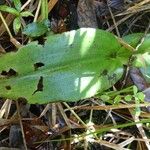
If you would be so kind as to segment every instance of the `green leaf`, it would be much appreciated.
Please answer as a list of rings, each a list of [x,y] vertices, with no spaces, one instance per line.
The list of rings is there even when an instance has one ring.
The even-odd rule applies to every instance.
[[[20,0],[13,0],[15,7],[20,13],[21,10],[21,4]]]
[[[147,67],[140,68],[141,71],[143,75],[146,80],[146,82],[150,83],[150,65],[145,66]]]
[[[150,34],[148,34],[144,36],[144,34],[142,33],[133,33],[135,34],[131,34],[124,37],[123,38],[126,42],[135,48],[140,44],[140,45],[137,51],[135,51],[135,54],[143,54],[147,52],[150,52]]]
[[[23,34],[25,34],[30,37],[38,37],[44,34],[48,31],[48,27],[44,24],[42,22],[36,23],[38,22],[34,22],[29,24],[28,24],[25,29],[24,28]]]
[[[134,95],[136,95],[138,91],[138,88],[135,86],[133,86],[133,91]]]
[[[125,40],[125,41],[135,47],[139,44],[140,44],[140,45],[137,51],[135,52],[134,53],[135,59],[132,64],[137,67],[139,67],[144,76],[148,83],[149,82],[150,84],[150,34],[148,34],[144,36],[144,34],[142,33],[136,33],[134,34],[128,35],[122,38]],[[145,39],[143,40],[142,41],[141,43],[141,38],[142,39]]]
[[[134,52],[134,56],[135,58],[132,63],[134,66],[139,67],[145,68],[146,65],[149,64],[150,57],[149,53],[150,55],[150,34],[148,34],[144,36],[144,34],[142,33],[133,33],[135,34],[128,35],[122,38],[126,41],[126,42],[135,48],[138,46],[138,50]]]
[[[139,43],[141,38],[142,38],[144,34],[142,33],[132,33],[134,34],[130,34],[123,37],[123,41],[124,39],[127,43],[135,48],[138,44]]]
[[[45,26],[49,28],[50,27],[50,23],[49,19],[46,19],[42,20],[42,22]]]
[[[122,96],[118,95],[114,98],[114,103],[117,104],[121,101],[121,97]]]
[[[23,11],[25,12],[22,12],[19,14],[23,17],[34,16],[32,13],[28,11]]]
[[[15,33],[16,35],[21,27],[21,21],[19,17],[18,17],[14,19],[13,24],[13,29]]]
[[[136,95],[137,98],[142,102],[144,102],[145,94],[144,96],[143,92],[138,92]]]
[[[29,44],[19,49],[18,52],[12,52],[8,54],[2,55],[0,58],[0,73],[5,75],[6,74],[10,75],[11,73],[15,76],[5,76],[0,79],[0,97],[15,99],[22,97],[28,100],[29,103],[44,103],[62,101],[76,101],[81,99],[88,98],[111,87],[115,83],[120,79],[123,73],[123,63],[120,54],[121,46],[113,34],[107,32],[102,30],[89,28],[81,28],[81,29],[68,32],[47,37],[44,45],[40,45],[36,42],[32,42]],[[131,54],[130,51],[126,50],[128,54],[126,61]]]
[[[1,5],[0,7],[0,11],[2,11],[10,13],[14,15],[19,16],[20,14],[16,9],[9,7],[5,5]]]
[[[104,101],[107,101],[111,98],[107,95],[102,95],[101,94],[100,99]]]
[[[128,102],[132,100],[133,96],[131,95],[127,95],[124,97],[126,102],[127,100]]]

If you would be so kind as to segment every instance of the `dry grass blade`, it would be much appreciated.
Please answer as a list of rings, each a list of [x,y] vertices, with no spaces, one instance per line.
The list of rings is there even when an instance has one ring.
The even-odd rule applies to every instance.
[[[36,22],[37,21],[40,10],[41,6],[41,0],[39,0],[39,2],[35,13],[33,22]],[[41,20],[41,16],[40,15],[39,20]]]
[[[10,109],[12,102],[11,100],[7,99],[4,103],[0,110],[0,119],[3,118],[4,114],[6,119],[7,118],[9,114]]]
[[[130,10],[126,10],[125,12],[118,14],[115,16],[120,16],[130,14],[134,14],[140,12],[145,11],[150,9],[150,4],[145,5],[147,6],[143,5],[145,6],[141,6],[138,8]]]
[[[57,103],[58,108],[66,123],[69,128],[71,128],[71,125],[67,116],[66,115],[62,106],[61,103]]]
[[[46,106],[41,113],[39,117],[40,118],[44,116],[50,108],[50,104],[47,104]]]
[[[8,14],[5,18],[5,20],[8,26],[11,24],[15,17],[16,16],[11,15],[13,14]],[[6,30],[5,26],[3,25],[5,24],[1,24],[0,27],[0,36],[4,35],[3,34]]]
[[[115,120],[112,115],[112,111],[110,110],[108,110],[107,113],[107,115],[103,123],[104,125],[108,118],[110,118],[111,118],[111,119],[113,123],[113,125],[117,125],[116,121]]]
[[[9,125],[12,124],[17,124],[18,122],[18,114],[17,116],[16,111],[13,116],[9,119],[0,119],[0,133],[6,129],[6,127],[7,129]]]
[[[128,15],[116,22],[116,24],[117,26],[124,22],[128,19],[134,15],[132,14],[130,14]],[[115,25],[113,25],[106,30],[108,31],[112,31],[115,27]]]
[[[117,144],[111,143],[107,141],[101,140],[96,140],[95,142],[101,143],[100,144],[115,150],[130,150],[127,148],[123,148]]]
[[[0,150],[21,150],[18,148],[14,148],[4,147],[0,147]]]
[[[52,121],[52,126],[55,126],[56,124],[56,120],[57,116],[56,118],[57,110],[57,108],[55,103],[52,103],[51,106],[52,112],[51,119],[52,117],[51,123]]]
[[[62,103],[69,109],[67,110],[71,110],[70,111],[78,120],[78,121],[82,123],[85,128],[87,128],[87,125],[81,120],[83,119],[79,119],[81,118],[75,113],[73,109],[69,107],[69,105],[65,102]]]
[[[20,48],[22,46],[13,36],[7,24],[7,23],[4,18],[1,12],[0,13],[0,17],[6,30],[9,35],[10,39],[10,41],[16,48]]]
[[[144,0],[146,1],[142,1],[135,5],[129,8],[125,11],[116,15],[115,16],[115,17],[124,15],[128,15],[124,17],[123,18],[118,20],[115,25],[113,25],[107,29],[107,31],[111,31],[119,25],[126,21],[126,20],[130,18],[134,15],[139,12],[145,11],[145,12],[150,10],[150,4],[146,4],[149,2],[150,2],[149,0]],[[147,5],[144,5],[145,4]]]
[[[124,147],[129,144],[133,142],[135,139],[135,137],[132,137],[124,141],[117,145],[121,146],[119,147]]]
[[[150,118],[150,113],[148,112],[141,112],[140,117],[146,118]]]
[[[128,10],[132,10],[136,9],[136,8],[141,6],[150,2],[150,0],[142,0],[142,1],[129,8]]]
[[[32,0],[29,0],[26,2],[25,3],[21,8],[21,10],[24,10],[25,6],[26,8]]]
[[[85,110],[92,110],[90,109],[97,110],[108,110],[119,109],[130,108],[134,108],[138,106],[136,105],[138,104],[119,104],[117,105],[100,106],[77,106],[70,108],[73,110],[78,109],[82,110],[80,109]],[[150,106],[150,103],[146,103],[145,104],[141,104],[137,105],[140,107],[143,107]],[[67,109],[64,111],[68,111],[70,109]]]
[[[0,119],[0,131],[3,126],[8,126],[10,124],[14,124],[18,123],[18,119],[16,118],[17,119],[13,118],[9,118],[11,119]]]
[[[137,129],[138,127],[139,133],[140,133],[142,138],[144,138],[142,139],[146,141],[144,141],[146,146],[148,150],[150,149],[150,143],[147,141],[148,137],[147,137],[145,132],[143,128],[143,124],[142,123],[138,123],[137,125],[136,123]],[[135,114],[135,116],[132,112],[134,111],[131,109],[129,109],[130,113],[133,118],[135,122],[139,122],[140,121],[139,116],[139,114]]]
[[[111,17],[113,21],[116,31],[118,37],[120,37],[120,35],[118,27],[116,23],[115,17],[114,16],[110,7],[108,7],[109,11],[111,15]]]

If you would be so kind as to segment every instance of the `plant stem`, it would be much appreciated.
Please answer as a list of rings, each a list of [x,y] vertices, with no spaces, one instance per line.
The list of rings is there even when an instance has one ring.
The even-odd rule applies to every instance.
[[[47,0],[43,0],[41,6],[41,12],[42,20],[47,19],[48,19],[48,4]]]

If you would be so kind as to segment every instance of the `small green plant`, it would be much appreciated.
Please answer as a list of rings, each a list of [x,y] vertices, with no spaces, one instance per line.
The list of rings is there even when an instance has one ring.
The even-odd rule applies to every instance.
[[[48,1],[46,0],[40,0],[39,3],[39,7],[41,4],[41,13],[40,20],[39,22],[35,22],[35,19],[34,22],[30,23],[24,28],[23,33],[24,34],[28,36],[28,37],[32,37],[32,38],[41,36],[48,32],[49,31],[50,25],[50,21],[48,19]]]
[[[143,92],[138,92],[138,90],[136,86],[131,86],[133,87],[129,87],[120,91],[112,91],[109,93],[110,92],[102,93],[104,94],[99,97],[99,98],[105,102],[107,102],[113,104],[118,104],[122,101],[120,100],[125,100],[127,102],[135,102],[136,104],[143,103],[144,101],[145,96]],[[134,93],[132,94],[126,94],[128,93]],[[125,97],[124,95],[125,92]]]
[[[40,22],[34,22],[30,23],[24,28],[23,33],[24,34],[28,36],[28,37],[32,37],[33,38],[38,37],[43,35],[47,32],[49,31],[50,23],[48,19],[46,19]]]
[[[141,107],[140,109],[139,105],[141,102],[145,102],[144,101],[145,96],[144,93],[140,92],[138,92],[138,90],[136,86],[133,86],[133,96],[132,96],[135,101],[135,103],[137,106],[135,108],[135,113],[138,117],[139,116],[141,112]],[[125,98],[127,101],[126,97]],[[130,99],[129,98],[129,100],[130,100]]]
[[[129,102],[133,100],[133,98],[136,102],[137,103],[144,102],[145,94],[144,96],[143,92],[138,92],[138,90],[136,86],[133,86],[133,95],[126,95],[124,99],[125,99],[125,101]]]
[[[14,21],[13,22],[13,29],[15,33],[16,34],[17,34],[21,27],[22,24],[23,26],[23,19],[21,18],[25,17],[32,16],[34,15],[29,11],[22,11],[21,8],[21,4],[20,0],[13,0],[13,1],[15,8],[7,6],[8,5],[0,5],[0,11],[8,12],[9,13],[14,15],[15,17]]]

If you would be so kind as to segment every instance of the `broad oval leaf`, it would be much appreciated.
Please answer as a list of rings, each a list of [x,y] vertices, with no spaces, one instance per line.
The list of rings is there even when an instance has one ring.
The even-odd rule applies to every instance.
[[[47,37],[44,45],[40,45],[36,42],[32,42],[29,44],[19,49],[18,52],[14,52],[0,56],[0,73],[4,76],[0,78],[0,97],[15,99],[22,97],[28,100],[29,103],[43,103],[61,101],[75,101],[93,96],[99,92],[107,89],[119,80],[123,72],[122,66],[125,58],[122,58],[121,53],[122,48],[114,35],[105,31],[96,29],[88,28],[81,28],[81,29]],[[132,54],[127,50],[128,56],[126,59],[127,61],[128,57]]]

